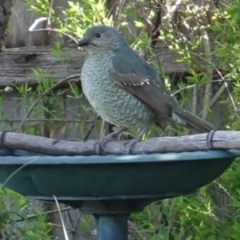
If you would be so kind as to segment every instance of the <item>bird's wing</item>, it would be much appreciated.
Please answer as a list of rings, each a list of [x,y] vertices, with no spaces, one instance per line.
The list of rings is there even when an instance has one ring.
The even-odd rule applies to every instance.
[[[150,67],[146,62],[141,59],[140,66],[137,65],[136,62],[132,61],[131,62],[125,59],[121,61],[121,58],[118,56],[113,59],[113,68],[110,72],[110,76],[114,82],[124,88],[124,89],[138,98],[147,105],[154,111],[155,111],[157,115],[160,119],[168,121],[175,126],[174,122],[171,118],[172,113],[172,109],[170,104],[168,101],[169,97],[167,92],[158,84],[157,79],[153,79],[155,74],[155,70]],[[139,57],[137,60],[139,61]]]

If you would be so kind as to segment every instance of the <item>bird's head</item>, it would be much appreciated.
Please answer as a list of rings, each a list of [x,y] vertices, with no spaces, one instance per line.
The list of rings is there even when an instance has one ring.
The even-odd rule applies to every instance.
[[[79,41],[78,45],[79,47],[83,47],[89,54],[93,54],[102,51],[118,51],[121,46],[126,44],[125,40],[122,37],[114,28],[102,25],[103,26],[95,26],[90,28],[84,33],[83,38]]]

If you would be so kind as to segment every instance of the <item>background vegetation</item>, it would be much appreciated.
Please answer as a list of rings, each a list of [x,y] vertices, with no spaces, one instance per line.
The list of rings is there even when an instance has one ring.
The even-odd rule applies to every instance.
[[[54,1],[42,0],[26,0],[30,12],[41,22],[38,17],[44,17],[45,30],[55,33],[52,45],[52,53],[55,58],[65,63],[65,69],[69,67],[63,52],[66,47],[60,39],[66,39],[67,46],[73,46],[87,28],[94,25],[101,24],[112,25],[122,32],[133,49],[157,68],[168,88],[184,107],[221,127],[234,130],[239,129],[240,80],[239,76],[240,62],[240,9],[238,0],[213,2],[209,1],[160,1],[156,0],[114,1],[91,0],[87,1],[80,0],[68,1],[67,8],[61,10],[61,14],[56,13],[53,7]],[[240,174],[239,163],[237,160],[222,176],[213,183],[200,189],[197,194],[159,201],[147,206],[143,212],[132,214],[129,221],[131,239],[163,240],[168,239],[201,240],[240,239],[239,217],[240,209],[240,197],[239,182]],[[31,134],[51,137],[55,131],[60,131],[63,136],[71,126],[63,118],[61,97],[64,95],[77,101],[84,111],[75,115],[77,120],[73,126],[81,130],[74,137],[86,139],[93,125],[99,132],[100,124],[92,110],[81,95],[81,88],[77,82],[69,82],[68,87],[50,91],[42,97],[43,105],[34,107],[31,112],[31,116],[36,117],[42,114],[47,120],[41,125],[31,122],[24,122],[18,130]],[[0,239],[55,239],[51,234],[51,224],[48,217],[43,208],[8,190],[2,188],[0,194],[3,200],[0,204]],[[36,99],[55,84],[55,78],[45,73],[43,69],[35,68],[32,75],[33,79],[38,80],[39,84],[33,88],[26,83],[15,88],[23,100],[25,99],[26,108],[30,109]],[[164,73],[163,62],[158,56],[160,44],[164,44],[178,56],[177,61],[187,66],[188,73],[183,75],[179,74],[171,75]],[[89,217],[79,227],[93,235],[91,222],[93,218]],[[153,127],[148,137],[154,136],[159,134],[158,130]],[[8,120],[2,111],[1,117],[7,124]],[[173,134],[183,134],[182,128]]]

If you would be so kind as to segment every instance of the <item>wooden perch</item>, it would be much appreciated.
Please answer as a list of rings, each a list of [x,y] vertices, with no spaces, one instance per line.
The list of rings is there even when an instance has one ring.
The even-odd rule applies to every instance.
[[[132,150],[132,154],[147,154],[160,153],[173,152],[196,151],[201,151],[213,149],[220,149],[224,150],[235,149],[240,149],[240,131],[212,131],[209,133],[176,137],[164,137],[152,138],[148,140],[136,143]],[[89,140],[85,142],[81,141],[69,141],[53,139],[42,137],[10,132],[0,132],[1,146],[7,148],[18,150],[22,150],[45,154],[58,156],[61,155],[95,155],[96,153],[94,145],[98,140]],[[104,147],[103,154],[118,155],[127,154],[125,146],[126,141],[109,141]]]

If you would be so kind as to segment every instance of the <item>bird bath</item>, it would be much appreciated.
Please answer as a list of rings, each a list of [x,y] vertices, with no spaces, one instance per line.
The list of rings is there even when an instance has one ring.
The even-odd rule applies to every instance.
[[[112,156],[114,155],[102,156],[62,156],[58,157],[50,156],[0,156],[0,183],[13,190],[31,199],[50,201],[54,201],[54,195],[59,201],[80,209],[80,211],[93,214],[95,216],[97,227],[97,240],[127,240],[128,236],[127,223],[128,215],[132,212],[140,211],[148,204],[154,201],[162,199],[171,198],[192,193],[202,186],[209,183],[225,171],[231,164],[236,157],[240,156],[240,151],[216,151],[207,151],[140,155]]]

